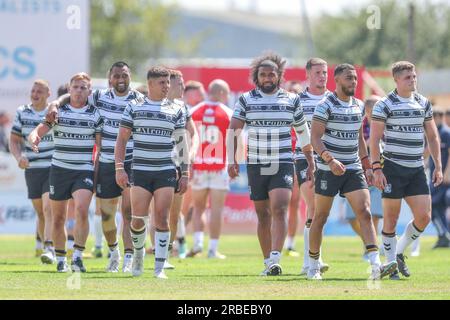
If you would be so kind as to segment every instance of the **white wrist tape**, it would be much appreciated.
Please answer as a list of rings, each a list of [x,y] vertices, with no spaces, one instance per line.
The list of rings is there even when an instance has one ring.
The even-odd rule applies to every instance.
[[[302,148],[311,143],[310,138],[310,131],[308,126],[306,122],[302,125],[297,127],[295,127],[296,135],[297,133],[297,138],[300,144],[301,149]]]

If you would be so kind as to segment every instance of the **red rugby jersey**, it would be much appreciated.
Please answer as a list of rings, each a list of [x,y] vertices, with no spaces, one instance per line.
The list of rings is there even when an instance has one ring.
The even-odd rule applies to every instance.
[[[208,171],[218,171],[224,169],[226,165],[226,133],[229,126],[233,111],[225,105],[219,102],[215,102],[205,101],[192,108],[190,111],[198,132],[200,141],[198,151],[193,166],[193,170]]]

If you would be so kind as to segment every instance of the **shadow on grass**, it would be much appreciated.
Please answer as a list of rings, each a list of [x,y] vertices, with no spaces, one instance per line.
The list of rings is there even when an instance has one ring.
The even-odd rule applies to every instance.
[[[17,270],[13,270],[11,271],[3,271],[3,273],[23,274],[26,273],[48,273],[68,275],[73,274],[73,272],[70,272],[60,273],[55,270],[25,270],[21,271]],[[89,271],[85,273],[81,273],[82,275],[95,274],[110,274],[104,271]]]
[[[315,283],[328,282],[335,281],[360,282],[364,282],[368,280],[367,278],[353,278],[349,279],[341,278],[325,278],[321,280],[317,280],[313,281],[312,280],[308,280],[305,278],[297,276],[293,276],[293,278],[282,278],[285,276],[280,276],[282,277],[266,277],[265,279],[269,281],[276,282],[284,282],[299,281],[311,283]]]
[[[20,266],[18,265],[25,266],[32,265],[34,264],[23,263],[7,262],[0,262],[0,265],[16,266]]]

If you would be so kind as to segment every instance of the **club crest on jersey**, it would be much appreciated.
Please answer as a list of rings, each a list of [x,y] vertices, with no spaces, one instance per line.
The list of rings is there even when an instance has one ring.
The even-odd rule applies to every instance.
[[[384,187],[384,192],[387,193],[391,193],[392,191],[392,185],[390,184],[386,184],[385,189]]]
[[[325,180],[321,180],[320,186],[321,190],[327,190],[327,181]]]

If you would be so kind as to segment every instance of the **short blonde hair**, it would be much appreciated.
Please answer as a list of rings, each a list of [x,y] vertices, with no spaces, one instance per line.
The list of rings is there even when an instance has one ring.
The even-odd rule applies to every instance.
[[[89,84],[90,87],[91,83],[91,78],[88,74],[84,72],[82,72],[75,74],[70,80],[70,84],[77,80],[86,80]]]
[[[33,83],[33,85],[40,85],[44,87],[48,90],[50,90],[50,87],[48,81],[41,79],[36,79]]]
[[[414,71],[415,69],[415,65],[412,63],[408,61],[397,61],[399,62],[395,62],[392,66],[392,75],[394,76],[401,72],[405,70],[410,71]]]
[[[313,66],[319,65],[323,65],[327,66],[327,62],[324,60],[320,58],[315,57],[308,60],[306,64],[306,70],[311,70]]]

